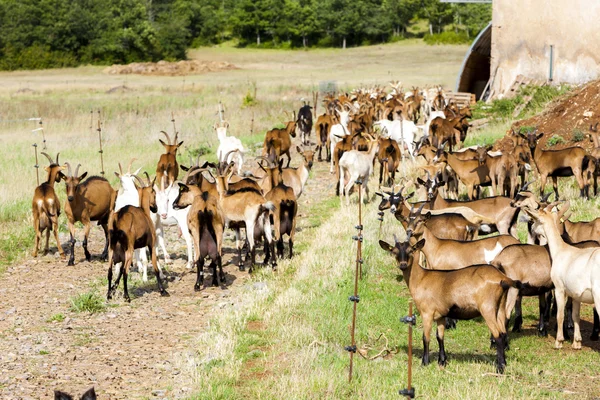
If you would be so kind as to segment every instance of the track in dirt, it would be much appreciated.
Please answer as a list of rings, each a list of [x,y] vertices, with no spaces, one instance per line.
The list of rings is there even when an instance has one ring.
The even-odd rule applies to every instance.
[[[194,353],[194,338],[203,331],[215,313],[228,311],[243,299],[244,290],[263,290],[264,284],[251,282],[248,272],[240,272],[233,261],[237,260],[232,232],[226,233],[224,263],[226,282],[220,287],[210,287],[212,275],[209,271],[202,292],[194,292],[196,273],[185,268],[186,255],[184,239],[178,239],[176,226],[165,229],[167,247],[174,261],[166,272],[170,297],[164,298],[159,295],[154,278],[131,289],[132,301],[129,305],[122,298],[122,284],[104,312],[89,314],[70,311],[70,298],[98,286],[101,296],[105,295],[106,263],[94,258],[100,253],[104,242],[102,230],[94,226],[90,239],[91,263],[84,260],[82,247],[76,247],[76,266],[68,267],[65,261],[50,255],[35,260],[30,257],[8,268],[0,279],[0,399],[51,399],[56,388],[78,396],[93,385],[101,399],[170,398],[181,398],[193,394],[195,388],[178,385],[177,377],[181,372],[181,361],[187,353]],[[307,204],[318,201],[333,194],[333,180],[327,170],[327,163],[315,163],[312,174],[300,199],[298,230],[308,226],[306,215]],[[49,321],[56,314],[64,314],[64,321]],[[293,166],[302,160],[295,155]],[[84,234],[79,228],[78,239]],[[66,234],[61,239],[65,245]],[[260,250],[258,260],[263,259]]]

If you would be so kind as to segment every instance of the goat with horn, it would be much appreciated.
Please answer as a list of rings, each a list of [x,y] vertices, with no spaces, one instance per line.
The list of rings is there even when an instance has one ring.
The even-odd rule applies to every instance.
[[[78,164],[73,175],[69,162],[65,164],[68,169],[67,176],[64,178],[67,197],[65,204],[65,213],[67,217],[70,236],[70,245],[71,252],[68,265],[74,265],[75,249],[75,222],[81,222],[84,226],[84,235],[83,248],[87,262],[92,258],[87,247],[90,230],[92,221],[96,221],[103,228],[106,240],[104,249],[101,255],[101,259],[108,260],[108,221],[116,199],[116,192],[105,178],[97,176],[92,176],[83,181],[87,174],[85,171],[80,177],[78,174],[81,164]]]

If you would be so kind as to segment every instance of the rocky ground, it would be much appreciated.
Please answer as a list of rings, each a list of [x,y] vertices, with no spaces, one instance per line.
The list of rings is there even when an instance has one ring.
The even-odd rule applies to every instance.
[[[0,399],[51,399],[56,388],[78,396],[94,385],[100,399],[181,398],[193,394],[194,388],[177,385],[177,375],[181,373],[181,353],[194,352],[194,338],[209,324],[213,313],[225,312],[243,299],[245,291],[264,290],[269,283],[251,281],[247,272],[240,272],[236,265],[237,259],[231,232],[225,242],[224,269],[227,281],[220,287],[210,287],[212,275],[208,272],[202,292],[193,292],[196,273],[185,268],[185,242],[177,237],[177,227],[167,228],[167,247],[173,259],[166,272],[170,297],[164,298],[159,295],[154,278],[146,283],[138,282],[130,292],[133,296],[130,305],[122,300],[122,284],[115,299],[109,302],[104,311],[92,314],[75,312],[70,309],[71,299],[83,293],[96,292],[105,298],[107,264],[96,257],[86,263],[81,246],[76,246],[76,266],[70,267],[53,253],[37,259],[28,258],[10,267],[0,278]],[[316,163],[305,191],[300,199],[298,229],[307,226],[306,211],[308,205],[333,194],[332,178],[325,163]],[[90,250],[93,256],[98,256],[104,243],[102,229],[93,227]],[[300,161],[296,155],[293,164],[297,166]],[[63,244],[68,237],[62,234]]]

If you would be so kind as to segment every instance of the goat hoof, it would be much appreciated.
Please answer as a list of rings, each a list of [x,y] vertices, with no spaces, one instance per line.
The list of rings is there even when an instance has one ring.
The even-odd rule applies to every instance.
[[[572,344],[572,349],[577,350],[581,350],[582,348],[581,341],[574,341]]]
[[[557,340],[556,342],[555,340],[555,349],[562,349],[563,345],[562,342],[561,342]]]
[[[521,332],[521,326],[519,326],[515,325],[512,330],[513,333],[516,333]]]
[[[599,339],[599,332],[593,332],[591,336],[590,335],[590,340],[593,341],[598,341]]]
[[[226,279],[225,274],[221,274],[220,277],[220,279],[221,283],[225,283],[226,281]]]
[[[506,365],[507,364],[498,364],[496,369],[498,374],[504,374],[505,369]]]
[[[218,279],[217,281],[216,279],[212,281],[212,286],[216,287],[220,286],[219,285]]]
[[[162,297],[170,297],[170,295],[167,291],[163,289],[161,292],[160,291]]]
[[[194,289],[194,291],[198,292],[202,289],[201,288],[200,284],[195,284]]]
[[[429,363],[429,360],[422,359],[422,366],[426,366],[429,365],[430,361]]]
[[[543,330],[538,330],[538,336],[545,337],[547,337],[548,333],[546,329],[541,329]]]
[[[129,296],[125,296],[124,298],[127,303],[130,303],[131,301],[130,297]]]
[[[74,260],[71,260],[71,258],[68,262],[68,266],[74,266]]]
[[[245,271],[245,269],[244,265],[240,264],[239,267],[239,271]]]

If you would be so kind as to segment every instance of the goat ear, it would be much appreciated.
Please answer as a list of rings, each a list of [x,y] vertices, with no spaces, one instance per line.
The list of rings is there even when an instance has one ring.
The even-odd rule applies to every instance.
[[[89,173],[85,172],[79,177],[79,179],[80,181],[84,179],[87,175]]]
[[[405,200],[407,200],[413,197],[415,193],[416,192],[413,192],[411,193],[405,197]]]
[[[82,395],[81,400],[95,400],[97,399],[94,387],[92,387]]]
[[[183,183],[179,182],[178,181],[179,188],[181,192],[185,192],[189,191],[189,189],[187,185]]]
[[[118,172],[114,172],[115,175],[119,178],[120,178],[120,174]]]
[[[54,399],[57,400],[73,400],[73,397],[67,393],[55,390],[54,393]]]
[[[425,239],[424,238],[420,240],[414,245],[414,250],[420,250],[424,247],[425,243]]]
[[[300,147],[298,146],[296,146],[296,149],[299,154],[303,154],[303,153]]]
[[[536,141],[540,139],[544,136],[544,133],[541,133],[536,136]]]
[[[183,166],[185,165],[180,165],[180,166],[183,171],[187,171],[191,168],[188,167]]]
[[[417,181],[420,185],[424,185],[427,183],[424,181],[419,177],[418,179],[417,177]]]
[[[177,147],[181,146],[183,143],[183,141],[180,141],[177,145]]]
[[[382,249],[389,252],[393,252],[393,251],[395,248],[395,246],[393,246],[390,244],[382,240],[379,240],[379,244]]]

